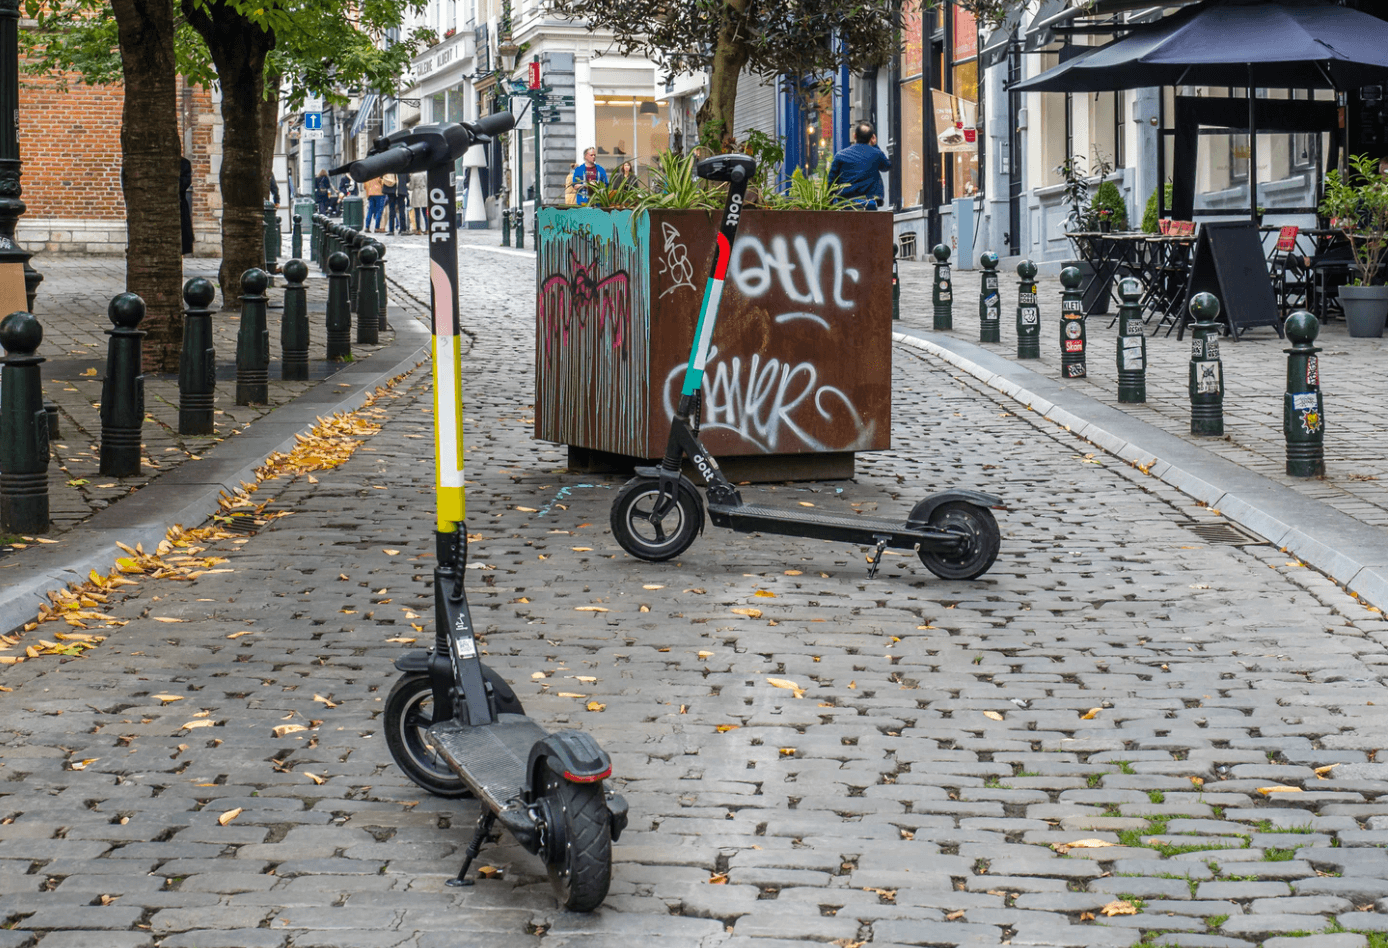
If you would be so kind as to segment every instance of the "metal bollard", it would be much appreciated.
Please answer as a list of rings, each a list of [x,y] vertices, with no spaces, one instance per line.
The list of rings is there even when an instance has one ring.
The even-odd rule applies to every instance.
[[[358,298],[356,343],[376,345],[379,341],[379,321],[377,303],[376,263],[377,255],[375,248],[369,243],[360,250],[359,280],[360,286]]]
[[[243,292],[240,325],[238,330],[236,367],[237,373],[236,405],[268,404],[268,378],[269,348],[265,290],[269,283],[268,273],[253,267],[242,275],[241,282]]]
[[[283,271],[287,284],[284,296],[284,307],[281,328],[281,378],[285,380],[308,380],[308,352],[310,337],[310,330],[307,312],[305,281],[308,275],[308,266],[299,259],[291,259],[284,264]]]
[[[40,364],[46,360],[35,353],[43,337],[42,327],[31,313],[17,311],[0,320],[0,345],[6,352],[0,377],[0,530],[10,533],[34,535],[47,532],[50,525],[48,488],[49,440],[47,416],[42,404]]]
[[[390,331],[392,328],[387,317],[389,297],[387,291],[385,262],[386,248],[382,242],[372,239],[372,245],[377,254],[376,268],[378,331]]]
[[[508,209],[503,209],[500,215],[502,227],[502,242],[501,246],[507,248],[511,247],[511,211]]]
[[[1118,290],[1121,302],[1118,312],[1117,365],[1118,403],[1137,404],[1145,403],[1145,376],[1146,350],[1142,311],[1139,301],[1141,294],[1141,285],[1138,280],[1130,277],[1119,282]]]
[[[515,210],[515,228],[514,226],[515,246],[518,249],[524,249],[524,211],[522,207]]]
[[[1085,314],[1083,310],[1083,292],[1079,289],[1082,279],[1080,269],[1066,266],[1061,272],[1060,279],[1063,286],[1059,332],[1061,352],[1061,368],[1063,378],[1082,378],[1087,376]]]
[[[144,378],[141,372],[141,342],[146,333],[138,328],[146,313],[145,303],[137,294],[122,293],[113,298],[108,308],[108,316],[114,328],[105,331],[109,337],[107,365],[102,391],[101,416],[100,473],[104,476],[123,477],[139,475],[141,466],[140,454],[144,413]]]
[[[183,342],[180,362],[179,385],[180,398],[179,413],[179,433],[183,435],[210,435],[214,433],[214,416],[216,368],[210,306],[215,296],[215,289],[211,282],[202,278],[195,278],[184,283],[183,296],[186,305]]]
[[[349,300],[351,312],[357,312],[359,307],[360,287],[360,255],[369,238],[365,233],[353,230],[345,243],[344,252],[348,255],[350,263]]]
[[[980,265],[982,269],[979,306],[980,329],[979,342],[1000,342],[1000,291],[999,276],[996,270],[999,260],[996,253],[990,251],[982,254],[980,258]]]
[[[952,287],[949,263],[950,249],[945,243],[934,246],[932,253],[936,260],[934,267],[932,299],[934,311],[933,329],[939,331],[952,329]]]
[[[899,246],[893,242],[892,253],[892,320],[900,320],[900,289],[898,256]]]
[[[1292,346],[1284,351],[1288,354],[1287,377],[1287,391],[1284,397],[1284,432],[1286,439],[1286,473],[1291,476],[1313,477],[1325,475],[1324,442],[1325,433],[1323,399],[1319,383],[1318,353],[1322,350],[1312,345],[1318,334],[1320,326],[1316,318],[1308,312],[1296,311],[1285,321],[1284,328]]]
[[[263,207],[264,245],[264,270],[267,275],[276,271],[278,265],[277,261],[280,245],[276,209],[272,201],[266,200]]]
[[[1023,260],[1017,267],[1017,272],[1020,278],[1017,309],[1016,308],[1017,359],[1039,359],[1041,355],[1040,350],[1040,334],[1039,311],[1037,299],[1037,287],[1035,280],[1037,268],[1030,260]]]
[[[291,240],[292,259],[298,259],[302,257],[302,220],[301,215],[295,214],[292,221]]]
[[[1224,387],[1218,337],[1222,327],[1216,320],[1222,310],[1219,301],[1213,294],[1202,292],[1192,297],[1188,309],[1196,320],[1192,328],[1192,347],[1189,372],[1189,395],[1191,403],[1191,434],[1223,436],[1223,403]]]
[[[331,360],[343,360],[351,357],[351,334],[352,322],[349,304],[349,259],[345,253],[335,252],[329,257],[328,294],[326,313],[326,334],[327,358]]]
[[[317,262],[319,259],[319,250],[321,245],[322,221],[322,215],[316,213],[311,216],[310,238],[309,247],[309,258]]]

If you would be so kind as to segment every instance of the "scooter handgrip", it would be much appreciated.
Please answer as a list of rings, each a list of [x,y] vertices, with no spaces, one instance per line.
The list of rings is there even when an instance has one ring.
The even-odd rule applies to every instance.
[[[485,116],[469,126],[474,134],[491,137],[508,132],[515,126],[515,115],[508,111],[504,111]]]
[[[423,152],[426,146],[418,145],[412,146],[398,145],[377,154],[369,155],[348,165],[348,172],[354,181],[363,182],[379,177],[387,173],[400,173],[406,170],[414,160],[416,151]]]

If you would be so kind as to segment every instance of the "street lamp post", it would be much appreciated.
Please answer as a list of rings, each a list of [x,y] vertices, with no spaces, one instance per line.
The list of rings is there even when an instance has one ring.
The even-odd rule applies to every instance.
[[[17,136],[18,112],[18,38],[19,0],[0,0],[0,296],[10,280],[7,274],[22,269],[27,310],[32,311],[34,299],[42,276],[28,265],[31,254],[21,249],[14,239],[18,218],[26,209],[20,197],[21,162]]]

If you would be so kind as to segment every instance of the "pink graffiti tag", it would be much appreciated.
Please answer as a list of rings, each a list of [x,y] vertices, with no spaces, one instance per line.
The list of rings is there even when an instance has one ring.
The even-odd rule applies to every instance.
[[[545,354],[549,358],[556,336],[562,346],[568,347],[571,330],[575,321],[579,330],[586,329],[591,322],[599,332],[610,326],[612,348],[621,350],[624,358],[627,354],[625,345],[631,320],[631,304],[629,280],[626,270],[619,270],[604,278],[595,279],[591,271],[593,265],[584,265],[570,250],[571,272],[553,274],[542,282],[540,294],[540,319],[545,335]]]

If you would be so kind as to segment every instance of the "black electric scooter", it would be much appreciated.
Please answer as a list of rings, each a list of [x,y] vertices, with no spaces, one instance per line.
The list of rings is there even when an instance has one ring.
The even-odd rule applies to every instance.
[[[542,857],[559,900],[568,909],[591,912],[607,895],[611,877],[611,846],[627,824],[627,805],[621,797],[604,791],[603,780],[613,772],[610,759],[591,736],[577,729],[550,733],[526,716],[513,690],[481,661],[463,585],[467,554],[463,460],[454,163],[467,149],[513,127],[515,119],[508,111],[474,123],[418,126],[376,140],[368,156],[343,168],[359,183],[386,174],[427,173],[432,313],[437,510],[434,634],[432,649],[408,651],[394,663],[403,674],[387,698],[384,715],[386,742],[397,765],[419,786],[441,797],[476,796],[484,808],[458,874],[448,885],[472,885],[467,872],[497,821],[526,849]]]
[[[1000,533],[990,509],[1003,503],[999,497],[967,489],[938,492],[917,503],[904,523],[868,517],[849,517],[745,503],[698,438],[701,383],[715,328],[724,279],[734,248],[746,190],[757,164],[749,155],[726,154],[699,161],[695,173],[708,180],[728,183],[728,194],[712,266],[665,455],[659,466],[640,466],[615,498],[610,519],[614,536],[629,554],[651,561],[665,561],[685,551],[703,527],[704,507],[693,483],[681,473],[682,459],[687,456],[706,483],[708,517],[714,525],[745,533],[760,532],[857,543],[874,547],[869,559],[869,577],[874,577],[886,548],[915,550],[928,570],[946,579],[974,579],[985,573],[995,561],[1000,545]]]

